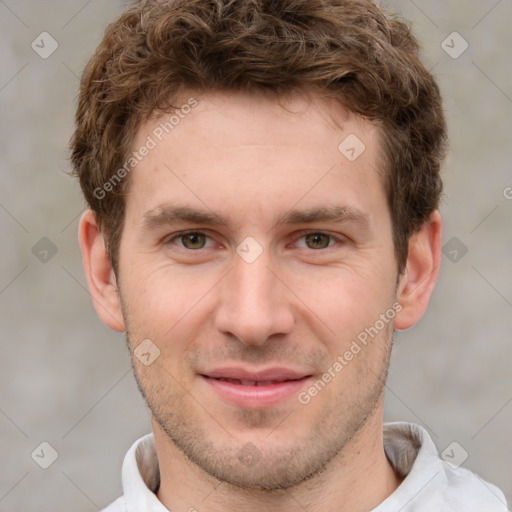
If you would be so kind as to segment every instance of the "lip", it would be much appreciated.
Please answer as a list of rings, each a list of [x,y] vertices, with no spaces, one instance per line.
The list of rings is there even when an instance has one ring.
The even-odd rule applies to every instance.
[[[271,407],[276,405],[295,395],[312,379],[313,375],[287,368],[271,368],[255,371],[251,371],[243,368],[227,367],[219,368],[200,374],[201,379],[218,395],[224,400],[240,407],[260,409]],[[230,379],[229,381],[220,379]]]

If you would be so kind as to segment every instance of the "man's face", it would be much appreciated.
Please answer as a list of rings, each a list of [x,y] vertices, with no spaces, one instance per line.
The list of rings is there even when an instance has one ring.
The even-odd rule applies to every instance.
[[[397,270],[392,240],[392,228],[377,155],[378,129],[334,103],[318,101],[314,106],[299,97],[288,98],[285,109],[276,102],[255,96],[210,94],[200,97],[198,105],[160,142],[153,131],[168,115],[145,124],[138,133],[135,150],[152,137],[157,144],[132,172],[119,258],[119,288],[131,353],[147,338],[161,353],[149,366],[132,356],[136,377],[157,424],[187,457],[211,475],[236,484],[271,488],[292,486],[321,470],[360,431],[369,416],[382,406],[382,395],[389,358],[394,323],[381,317],[391,310],[396,299]],[[207,223],[204,219],[178,220],[170,210],[178,207],[216,216],[220,222]],[[305,215],[317,210],[338,210],[339,218],[325,219]],[[311,392],[311,387],[330,369],[331,379]],[[334,113],[341,122],[342,130],[333,123],[328,113]]]

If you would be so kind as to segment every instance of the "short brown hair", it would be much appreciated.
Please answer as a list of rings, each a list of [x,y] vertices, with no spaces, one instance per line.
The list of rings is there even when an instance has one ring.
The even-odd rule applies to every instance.
[[[168,111],[181,90],[265,92],[281,96],[297,91],[314,91],[337,98],[348,109],[374,122],[380,128],[381,152],[386,191],[393,227],[393,238],[399,273],[405,268],[409,239],[438,207],[442,186],[439,169],[447,147],[446,127],[438,85],[420,60],[418,43],[407,24],[395,16],[384,12],[370,0],[144,0],[129,9],[105,29],[105,36],[83,72],[76,116],[76,128],[71,142],[72,162],[86,200],[95,214],[104,235],[114,270],[118,270],[118,252],[124,221],[125,196],[128,190],[128,178],[98,199],[98,192],[123,164],[132,147],[137,130],[153,113]]]

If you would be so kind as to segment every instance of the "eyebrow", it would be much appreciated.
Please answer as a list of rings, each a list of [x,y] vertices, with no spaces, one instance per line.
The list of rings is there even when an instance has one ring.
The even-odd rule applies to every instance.
[[[336,206],[332,207],[319,207],[306,210],[292,210],[285,213],[277,219],[277,224],[308,224],[318,222],[345,222],[349,221],[361,224],[370,224],[370,219],[369,215],[352,206]]]
[[[229,226],[229,218],[225,218],[211,211],[195,209],[187,206],[173,205],[162,205],[143,214],[142,228],[149,230],[154,230],[163,226],[167,226],[179,223],[186,223],[213,226],[223,225]],[[310,224],[320,222],[351,222],[366,226],[370,226],[370,216],[356,208],[351,206],[334,206],[332,207],[316,207],[304,210],[292,210],[282,213],[276,220],[274,225]]]
[[[170,225],[178,223],[190,223],[206,225],[227,225],[226,220],[219,215],[205,210],[200,210],[185,206],[177,206],[165,205],[158,207],[143,214],[143,220],[142,222],[143,228],[150,230],[158,228],[164,225]]]

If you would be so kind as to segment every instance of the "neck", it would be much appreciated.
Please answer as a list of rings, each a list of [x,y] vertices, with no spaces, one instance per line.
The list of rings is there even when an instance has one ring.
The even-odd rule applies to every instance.
[[[283,512],[296,512],[298,507],[313,512],[327,511],[348,512],[367,512],[376,507],[396,490],[401,481],[387,460],[383,446],[382,421],[382,411],[380,407],[367,421],[343,451],[333,458],[322,473],[289,489],[270,491],[251,488],[240,488],[216,479],[188,460],[163,431],[157,422],[153,420],[153,427],[160,468],[161,484],[156,496],[172,512],[194,512],[228,512],[242,510],[249,512],[260,512],[264,510],[279,510]]]

